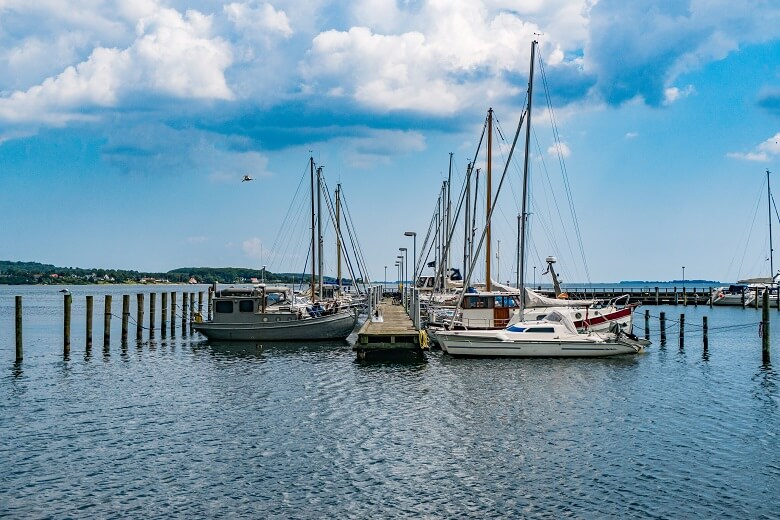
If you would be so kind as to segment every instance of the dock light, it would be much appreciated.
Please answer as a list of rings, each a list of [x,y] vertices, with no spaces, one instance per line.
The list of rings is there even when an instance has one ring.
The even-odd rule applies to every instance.
[[[412,231],[407,231],[403,234],[406,236],[411,236],[413,239],[413,278],[414,286],[416,286],[418,277],[417,270],[416,244],[416,237],[417,233]]]

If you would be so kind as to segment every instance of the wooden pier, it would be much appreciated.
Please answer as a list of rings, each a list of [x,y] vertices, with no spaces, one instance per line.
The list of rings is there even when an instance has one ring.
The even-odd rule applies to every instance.
[[[563,289],[571,299],[587,299],[610,300],[625,295],[629,295],[629,302],[638,303],[645,305],[686,305],[696,306],[709,304],[711,294],[714,288],[668,287],[617,287],[579,288],[575,287]],[[552,289],[544,288],[537,288],[535,292],[550,297],[556,297]]]
[[[384,298],[379,305],[376,313],[364,323],[359,332],[357,341],[353,349],[357,354],[358,359],[362,361],[409,359],[422,359],[427,348],[426,336],[414,327],[413,322],[402,305],[394,304],[392,299]],[[376,317],[378,313],[380,320]]]

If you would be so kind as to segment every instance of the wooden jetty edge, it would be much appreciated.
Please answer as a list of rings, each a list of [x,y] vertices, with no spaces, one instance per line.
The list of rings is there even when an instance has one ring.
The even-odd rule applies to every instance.
[[[427,334],[415,328],[412,320],[402,305],[394,304],[390,298],[383,298],[373,314],[365,322],[358,333],[358,338],[353,348],[357,355],[358,360],[367,361],[388,358],[406,357],[411,358],[422,358],[427,347]]]

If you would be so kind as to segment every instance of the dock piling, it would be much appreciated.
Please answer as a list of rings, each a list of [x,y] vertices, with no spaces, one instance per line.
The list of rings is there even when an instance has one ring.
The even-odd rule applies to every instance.
[[[188,302],[187,294],[185,291],[182,295],[182,308],[181,323],[182,335],[186,334],[187,324]]]
[[[144,303],[144,294],[140,293],[137,296],[137,307],[136,330],[136,339],[141,342],[143,338],[143,325]]]
[[[679,346],[680,350],[683,350],[684,346],[684,339],[685,319],[685,315],[681,313],[680,317],[679,330]]]
[[[22,296],[15,296],[15,340],[16,348],[15,359],[17,363],[23,361],[23,325],[22,302]]]
[[[663,348],[666,344],[666,319],[665,312],[661,312],[659,320],[660,324],[660,343]]]
[[[128,335],[128,327],[130,312],[130,295],[123,295],[122,300],[122,308],[121,331],[121,342],[124,347],[127,343]]]
[[[171,320],[170,321],[170,331],[172,336],[176,335],[175,334],[176,322],[176,317],[177,295],[174,290],[170,294],[171,298],[170,309]]]
[[[93,312],[94,298],[90,295],[86,295],[86,333],[85,348],[87,352],[91,352],[93,341]]]
[[[112,295],[106,294],[104,302],[104,346],[104,350],[108,351],[110,347],[111,323],[111,315]]]
[[[71,340],[70,336],[71,330],[71,317],[72,295],[67,292],[64,296],[64,310],[63,333],[63,354],[66,359],[70,354]]]
[[[708,352],[708,318],[707,316],[703,316],[702,320],[703,336],[703,350],[705,354]]]
[[[166,335],[168,317],[168,292],[162,292],[161,297],[161,334],[164,339]]]
[[[199,314],[202,319],[203,313],[203,306],[204,292],[199,290],[198,295],[198,312],[197,310],[198,316]]]
[[[645,339],[649,340],[650,335],[649,331],[650,311],[646,308],[644,318],[646,319],[644,320],[645,326],[645,331],[644,335]]]
[[[764,365],[770,363],[770,332],[769,309],[769,295],[766,289],[763,294],[762,309],[762,357]]]
[[[155,336],[155,332],[156,310],[156,293],[152,292],[149,296],[150,296],[149,307],[149,334],[150,338]]]

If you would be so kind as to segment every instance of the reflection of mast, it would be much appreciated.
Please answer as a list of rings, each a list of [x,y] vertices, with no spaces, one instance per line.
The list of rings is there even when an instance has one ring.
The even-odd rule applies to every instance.
[[[491,200],[492,188],[491,184],[492,162],[492,131],[493,111],[491,107],[488,112],[487,151],[487,169],[486,190],[487,204],[488,212],[491,207]],[[491,226],[489,219],[486,224],[486,291],[491,291],[491,272],[490,268],[491,264]]]

